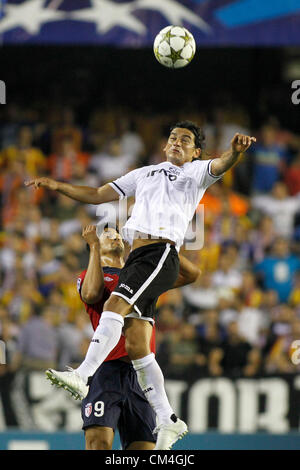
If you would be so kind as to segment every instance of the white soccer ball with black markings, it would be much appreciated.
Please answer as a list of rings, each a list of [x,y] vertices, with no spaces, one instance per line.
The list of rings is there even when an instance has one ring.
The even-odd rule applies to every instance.
[[[189,64],[195,55],[196,45],[193,35],[185,28],[181,26],[170,25],[161,30],[155,38],[153,47],[155,56],[159,63],[169,68],[175,68],[175,69],[184,67]]]

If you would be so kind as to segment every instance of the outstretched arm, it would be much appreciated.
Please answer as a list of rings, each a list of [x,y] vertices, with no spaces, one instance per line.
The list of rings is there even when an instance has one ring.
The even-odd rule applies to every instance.
[[[180,264],[178,277],[174,284],[173,289],[176,288],[195,282],[198,277],[201,273],[201,270],[194,264],[185,257],[183,255],[179,254],[179,258]]]
[[[240,155],[246,151],[250,146],[252,142],[256,142],[256,138],[237,133],[231,141],[231,149],[223,153],[219,158],[215,158],[211,163],[211,171],[213,175],[217,176],[221,175],[228,170],[237,162]]]
[[[81,297],[84,302],[88,304],[93,304],[99,301],[102,297],[104,289],[104,278],[102,269],[101,265],[100,246],[100,242],[96,233],[96,227],[92,225],[88,225],[83,229],[82,236],[88,245],[89,245],[90,251],[88,267],[82,284],[81,291]]]
[[[108,184],[98,188],[94,188],[86,186],[78,186],[67,183],[57,181],[50,178],[45,177],[41,177],[28,181],[24,182],[25,186],[33,186],[36,188],[43,187],[52,190],[56,191],[69,197],[77,201],[90,204],[99,204],[114,201],[119,199],[119,194]]]

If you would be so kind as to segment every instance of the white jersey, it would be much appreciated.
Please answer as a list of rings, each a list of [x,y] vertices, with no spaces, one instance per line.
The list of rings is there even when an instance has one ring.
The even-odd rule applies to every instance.
[[[185,234],[189,224],[192,219],[196,209],[204,194],[206,189],[221,177],[215,176],[210,171],[211,160],[196,160],[192,162],[188,162],[179,167],[167,161],[156,165],[151,165],[136,169],[110,183],[111,187],[119,194],[120,198],[135,196],[135,203],[130,217],[122,229],[122,236],[128,243],[132,244],[135,230],[156,237],[166,238],[175,242],[178,251],[183,243]]]

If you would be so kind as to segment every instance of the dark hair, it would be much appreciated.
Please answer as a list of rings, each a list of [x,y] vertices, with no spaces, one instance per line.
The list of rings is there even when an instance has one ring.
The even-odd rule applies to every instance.
[[[185,128],[189,130],[194,134],[195,142],[195,147],[200,149],[203,150],[205,146],[205,136],[203,130],[196,124],[191,121],[187,120],[183,121],[178,122],[169,129],[171,133],[173,129],[178,128]]]

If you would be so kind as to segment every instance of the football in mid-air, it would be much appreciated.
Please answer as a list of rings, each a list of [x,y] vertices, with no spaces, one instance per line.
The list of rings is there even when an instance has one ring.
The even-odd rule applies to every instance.
[[[155,38],[153,47],[155,56],[159,63],[169,68],[174,68],[176,69],[184,67],[189,64],[195,55],[196,45],[193,35],[184,27],[180,26],[169,25],[160,31]]]

